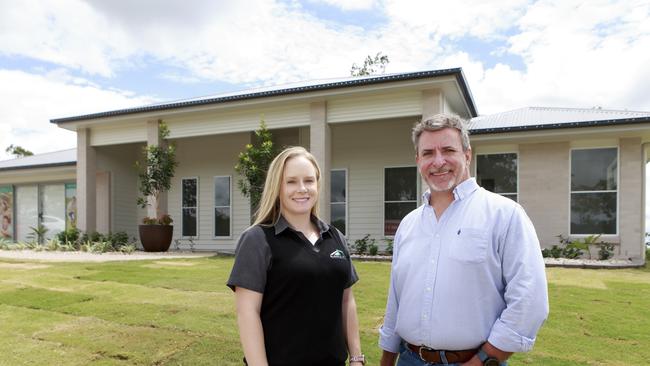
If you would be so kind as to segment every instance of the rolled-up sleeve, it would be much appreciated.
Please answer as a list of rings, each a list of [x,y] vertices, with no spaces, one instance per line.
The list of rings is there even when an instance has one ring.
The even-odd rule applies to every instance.
[[[255,226],[242,233],[236,248],[235,259],[227,284],[233,291],[237,287],[245,288],[256,292],[263,293],[266,285],[267,274],[271,261],[271,251],[262,228],[258,226]]]
[[[395,237],[393,246],[394,250],[392,260],[391,271],[391,275],[388,293],[387,303],[384,318],[384,322],[379,331],[379,347],[384,350],[389,352],[396,353],[399,351],[399,346],[402,338],[396,333],[398,306],[399,308],[399,297],[395,287],[395,277],[396,273],[393,269],[397,261],[397,257],[399,249],[399,230]]]
[[[502,249],[503,253],[502,272],[504,283],[506,284],[504,296],[506,307],[492,327],[488,340],[492,345],[506,352],[523,352],[530,351],[535,343],[536,335],[549,313],[547,282],[544,263],[538,239],[532,223],[521,206],[517,205],[512,214],[504,240]]]

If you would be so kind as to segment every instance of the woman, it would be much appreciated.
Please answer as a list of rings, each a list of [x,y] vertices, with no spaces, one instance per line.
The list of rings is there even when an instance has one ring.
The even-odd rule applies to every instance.
[[[246,363],[251,366],[264,365],[276,366],[285,365],[344,365],[349,353],[351,365],[359,366],[365,363],[360,347],[356,306],[351,287],[358,279],[342,235],[337,229],[322,222],[318,217],[320,178],[320,170],[313,156],[301,146],[284,149],[274,160],[269,167],[259,208],[253,225],[242,234],[237,247],[235,261],[228,283],[235,293],[239,330]]]

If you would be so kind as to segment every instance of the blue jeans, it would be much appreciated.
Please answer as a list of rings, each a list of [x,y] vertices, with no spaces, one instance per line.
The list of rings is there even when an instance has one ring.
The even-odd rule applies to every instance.
[[[398,360],[396,366],[436,366],[440,365],[445,366],[460,366],[460,364],[458,363],[451,364],[445,363],[434,364],[428,363],[422,360],[419,355],[409,349],[403,344],[400,344],[400,348]]]

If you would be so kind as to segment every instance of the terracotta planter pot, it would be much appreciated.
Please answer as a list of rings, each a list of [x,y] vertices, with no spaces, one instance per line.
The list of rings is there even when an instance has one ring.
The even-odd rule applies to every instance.
[[[172,241],[173,227],[172,225],[139,225],[139,232],[140,240],[146,252],[164,252],[168,250]]]

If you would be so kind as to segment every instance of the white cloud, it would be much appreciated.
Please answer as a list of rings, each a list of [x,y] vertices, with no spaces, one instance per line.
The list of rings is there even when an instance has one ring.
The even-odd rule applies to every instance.
[[[337,7],[345,11],[350,10],[368,10],[373,8],[378,2],[374,0],[309,0],[310,2],[317,3],[323,3],[327,4],[331,6]]]
[[[12,158],[3,151],[11,144],[19,145],[35,153],[54,151],[76,147],[76,135],[49,122],[50,119],[141,105],[153,102],[153,98],[143,97],[132,97],[127,93],[114,90],[105,90],[83,79],[70,76],[63,71],[57,71],[44,75],[34,74],[12,70],[0,70],[0,141],[0,160]]]

